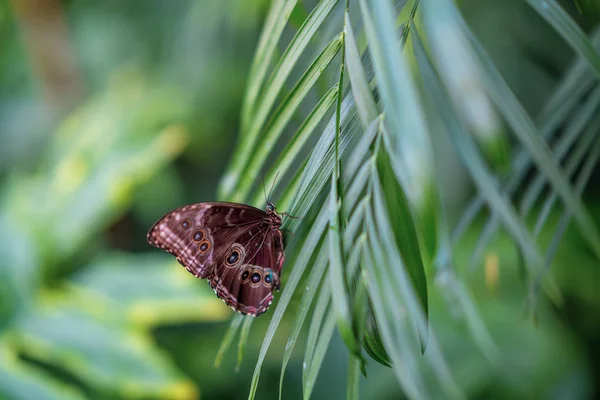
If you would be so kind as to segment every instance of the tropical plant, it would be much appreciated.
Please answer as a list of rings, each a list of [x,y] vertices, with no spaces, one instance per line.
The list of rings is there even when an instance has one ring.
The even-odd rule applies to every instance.
[[[176,85],[173,77],[188,76],[189,61],[155,66],[155,70],[134,57],[123,62],[117,42],[125,37],[134,38],[137,32],[117,22],[124,16],[112,14],[108,4],[92,10],[78,2],[64,5],[72,19],[70,36],[62,24],[66,12],[60,2],[49,1],[34,7],[19,1],[2,5],[2,45],[7,50],[2,57],[0,199],[0,399],[165,398],[197,399],[200,389],[155,342],[154,331],[158,326],[225,321],[229,314],[208,287],[200,287],[168,256],[137,252],[135,243],[145,242],[143,234],[106,234],[133,211],[152,220],[170,201],[181,201],[171,163],[201,139],[202,130],[191,131],[192,110],[198,100],[184,85]],[[182,4],[166,13],[150,7],[143,16],[149,20],[176,18],[179,22],[180,45],[161,50],[169,54],[187,53],[187,38],[197,47],[196,36],[210,37],[210,26],[200,31],[194,26],[208,5]],[[80,67],[70,51],[85,34],[96,34],[95,47],[82,49],[81,64],[101,55],[102,63],[92,63],[86,83],[91,94],[74,101],[72,88],[83,84],[73,71]],[[50,62],[36,51],[57,50],[67,50]],[[219,119],[219,112],[210,111],[193,116]],[[116,24],[108,34],[101,22],[106,18]],[[26,76],[30,60],[37,75]],[[201,77],[186,82],[197,89]],[[252,28],[252,18],[245,14],[242,19]],[[44,92],[47,98],[31,92],[32,87]],[[31,58],[24,58],[19,39]],[[46,13],[40,26],[37,12]],[[57,76],[56,71],[70,71],[65,75]],[[142,233],[151,222],[143,221]],[[160,193],[151,187],[159,182]],[[229,97],[220,87],[220,96]],[[206,91],[214,99],[216,91]],[[236,16],[227,15],[234,24]]]
[[[594,89],[600,70],[597,35],[588,36],[556,0],[527,2],[579,55],[535,119],[530,117],[452,1],[395,1],[382,0],[345,2],[321,0],[310,10],[279,58],[275,53],[291,14],[305,6],[293,0],[275,0],[271,5],[254,58],[242,108],[241,138],[220,186],[220,198],[257,204],[263,201],[257,178],[263,173],[279,195],[279,207],[304,219],[286,219],[283,226],[295,250],[285,263],[289,273],[265,336],[250,389],[250,397],[254,399],[264,358],[295,293],[301,294],[294,325],[284,352],[280,383],[280,398],[286,367],[302,328],[312,310],[303,365],[303,394],[308,399],[336,327],[351,355],[348,370],[348,398],[358,398],[358,377],[366,362],[363,350],[378,362],[391,367],[407,398],[464,397],[464,389],[459,385],[443,351],[437,331],[429,324],[429,289],[435,280],[448,299],[444,307],[455,308],[465,321],[472,340],[492,364],[502,357],[477,309],[454,252],[460,240],[486,208],[490,212],[469,260],[472,269],[479,265],[495,234],[502,226],[518,248],[518,261],[526,287],[520,297],[532,316],[550,303],[561,304],[561,290],[548,268],[571,219],[596,259],[600,256],[600,235],[580,197],[598,158],[598,99]],[[442,158],[450,141],[477,191],[458,222],[449,215],[442,179],[447,175]],[[253,319],[235,316],[219,353],[226,351],[240,325],[244,344]],[[558,199],[565,205],[548,241],[539,235],[559,207]],[[497,274],[498,259],[486,257],[486,272],[492,282]],[[303,121],[292,135],[286,129],[297,114]],[[543,202],[534,226],[527,222],[538,202]],[[302,110],[308,102],[314,105],[309,114]],[[287,93],[283,88],[290,79],[293,83]],[[295,70],[302,69],[298,77],[290,78]],[[317,102],[309,96],[318,91]]]
[[[336,377],[344,373],[347,398],[356,399],[362,393],[414,398],[517,397],[591,397],[598,387],[592,378],[599,358],[590,350],[598,335],[600,238],[592,217],[600,208],[592,199],[582,200],[600,156],[600,88],[598,9],[594,2],[445,0],[274,0],[267,4],[243,0],[165,3],[46,1],[43,8],[26,7],[31,2],[16,0],[0,7],[0,42],[7,51],[0,59],[0,348],[0,399],[195,398],[214,380],[209,396],[264,398],[275,395],[268,384],[259,388],[259,377],[279,372],[279,397],[295,396],[293,375],[302,374],[302,398],[319,397],[319,376],[331,376],[325,365],[333,353]],[[204,283],[194,279],[170,257],[144,246],[145,231],[167,209],[207,199],[216,180],[220,181],[217,198],[264,207],[264,187],[272,186],[277,209],[299,218],[284,218],[286,253],[281,290],[268,313],[257,319],[231,313]],[[263,337],[252,377],[210,367],[223,363],[238,334],[237,368]],[[268,8],[247,78],[240,49],[253,49],[254,28]],[[31,21],[50,14],[59,35],[40,35]],[[47,58],[46,39],[61,50],[75,48],[83,67],[77,74],[69,51]],[[229,148],[237,122],[231,113],[240,113],[238,146]],[[224,337],[213,327],[233,314]],[[38,107],[38,91],[45,94],[50,109]],[[209,327],[215,340],[206,340],[197,327]],[[267,358],[267,350],[281,346],[283,355]],[[161,329],[175,326],[168,346]],[[222,177],[219,169],[228,153],[232,156]],[[63,16],[74,36],[66,37]],[[244,90],[239,112],[235,97]],[[348,362],[338,350],[342,341]]]

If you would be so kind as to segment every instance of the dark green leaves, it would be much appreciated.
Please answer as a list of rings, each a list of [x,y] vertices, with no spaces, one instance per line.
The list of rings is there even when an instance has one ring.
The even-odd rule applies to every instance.
[[[421,255],[419,243],[407,199],[393,171],[388,150],[384,140],[380,143],[377,155],[377,170],[382,186],[386,189],[384,193],[387,215],[396,245],[401,253],[409,274],[410,279],[419,299],[425,315],[428,315],[428,304],[427,283],[423,261]],[[423,331],[421,339],[421,345],[423,352],[426,347],[427,333]]]
[[[300,223],[303,234],[285,237],[297,246],[297,256],[286,259],[286,268],[291,268],[261,349],[249,396],[255,397],[262,362],[296,290],[302,295],[284,353],[279,395],[283,390],[283,376],[306,319],[311,317],[304,359],[303,387],[305,399],[311,395],[325,354],[336,327],[352,356],[348,372],[348,397],[357,398],[363,347],[374,360],[391,367],[408,398],[432,397],[441,392],[450,399],[463,397],[429,322],[430,281],[436,279],[448,302],[458,307],[475,342],[490,362],[497,362],[500,356],[477,309],[471,290],[453,263],[455,240],[449,238],[450,224],[438,175],[445,165],[434,156],[439,137],[449,140],[476,187],[476,199],[455,231],[458,238],[486,204],[493,214],[473,249],[473,264],[477,264],[500,223],[505,227],[524,254],[529,273],[529,295],[534,294],[533,278],[538,276],[550,298],[559,301],[560,293],[554,280],[546,275],[542,248],[515,206],[513,196],[531,165],[536,167],[533,183],[523,199],[522,214],[527,214],[547,183],[552,188],[539,222],[541,227],[558,197],[566,203],[565,215],[573,215],[593,249],[600,255],[600,237],[570,182],[575,167],[560,168],[561,155],[576,142],[579,150],[591,144],[591,136],[580,142],[580,133],[597,107],[594,93],[576,113],[572,114],[593,83],[580,62],[566,84],[559,86],[535,125],[466,24],[452,1],[423,2],[424,33],[430,48],[426,49],[413,22],[421,2],[413,1],[411,11],[397,15],[408,2],[398,2],[395,10],[387,0],[362,1],[344,12],[342,34],[337,27],[321,38],[316,31],[336,2],[318,1],[265,81],[260,73],[253,73],[244,109],[243,136],[221,190],[231,199],[247,199],[261,170],[267,171],[269,181],[279,171],[294,178],[282,196],[291,202],[286,211],[305,219],[286,219],[283,228],[296,233]],[[550,14],[546,15],[593,67],[598,62],[587,38],[555,4],[550,4]],[[314,43],[328,43],[308,65],[286,96],[279,93],[304,50],[310,46],[310,37],[319,37]],[[311,96],[319,78],[323,83],[310,113],[304,118],[301,104]],[[571,117],[564,137],[551,146],[545,140]],[[411,36],[416,70],[409,70],[410,55],[403,52],[404,45]],[[285,133],[293,115],[301,123],[289,141]],[[275,2],[270,14],[288,18],[283,2]],[[339,74],[324,74],[324,69],[339,57]],[[269,17],[267,25],[278,40],[282,32]],[[517,140],[513,150],[503,121],[507,122]],[[576,152],[572,164],[583,164],[584,150]],[[255,65],[269,65],[260,50]],[[282,143],[284,152],[272,158],[272,149]],[[326,126],[322,123],[335,101],[336,107]],[[589,166],[597,156],[594,149],[586,157]],[[263,35],[261,50],[269,47]],[[368,52],[361,53],[365,38]]]

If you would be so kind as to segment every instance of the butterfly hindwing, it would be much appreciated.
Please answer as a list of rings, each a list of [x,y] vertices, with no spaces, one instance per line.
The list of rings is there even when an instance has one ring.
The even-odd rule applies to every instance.
[[[224,256],[223,261],[219,262],[210,279],[210,283],[217,294],[221,298],[231,307],[245,314],[258,315],[264,313],[272,302],[274,289],[279,289],[280,283],[280,274],[284,256],[281,233],[278,229],[274,229],[266,223],[260,227],[245,232],[238,239],[239,243],[243,243],[244,251],[243,257],[237,258],[237,252],[238,246],[232,246]],[[230,262],[235,260],[235,266]]]

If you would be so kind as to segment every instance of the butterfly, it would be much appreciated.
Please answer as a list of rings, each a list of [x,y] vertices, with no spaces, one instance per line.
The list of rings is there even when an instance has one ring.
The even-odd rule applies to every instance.
[[[218,297],[233,309],[247,315],[258,316],[267,311],[273,299],[273,291],[280,289],[280,275],[284,259],[283,239],[280,228],[283,214],[278,214],[273,203],[268,202],[264,211],[248,205],[225,202],[206,202],[181,207],[166,214],[151,228],[147,235],[147,239],[150,244],[174,255],[178,261],[191,273],[198,278],[207,279]]]

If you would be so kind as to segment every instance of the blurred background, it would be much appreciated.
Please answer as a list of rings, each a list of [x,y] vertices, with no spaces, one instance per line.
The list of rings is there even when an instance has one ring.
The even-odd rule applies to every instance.
[[[233,312],[216,298],[206,282],[196,280],[169,256],[149,247],[144,236],[151,225],[167,211],[185,204],[215,200],[216,187],[235,145],[247,73],[270,1],[264,0],[186,0],[170,1],[15,0],[0,2],[0,334],[0,399],[246,398],[269,313],[255,321],[240,368],[234,347],[218,369],[212,365]],[[574,229],[561,244],[553,268],[564,295],[564,305],[541,307],[536,325],[527,317],[521,296],[512,296],[522,289],[515,248],[506,237],[499,236],[485,258],[486,268],[480,268],[467,283],[492,336],[502,350],[504,361],[495,365],[486,360],[466,332],[465,323],[448,313],[442,286],[431,282],[430,317],[454,374],[470,398],[521,398],[582,399],[600,397],[600,269]],[[523,1],[466,0],[458,2],[465,16],[531,115],[537,112],[574,57],[567,45]],[[344,398],[347,350],[337,336],[329,349],[312,398]],[[277,398],[281,357],[293,319],[293,313],[280,329],[263,368],[257,398]],[[360,388],[365,398],[396,399],[402,395],[390,370],[371,360]],[[301,398],[302,346],[290,363],[284,385],[284,398]],[[472,193],[467,178],[458,169],[452,177],[451,202],[458,211]],[[593,215],[600,216],[597,170],[584,197]],[[288,27],[290,37],[316,1],[305,1]],[[481,225],[465,236],[465,249],[472,247]],[[595,22],[572,13],[586,30]],[[341,13],[331,19],[340,24]]]

